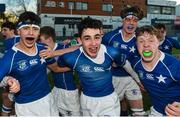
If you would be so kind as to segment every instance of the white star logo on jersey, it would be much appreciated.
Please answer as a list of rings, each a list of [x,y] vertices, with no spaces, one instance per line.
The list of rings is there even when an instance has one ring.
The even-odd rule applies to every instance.
[[[168,48],[169,50],[169,45],[168,47],[167,45],[163,48],[167,50]]]
[[[165,83],[167,83],[165,81],[166,77],[163,77],[161,74],[159,77],[155,77],[159,80],[158,83],[162,82]]]
[[[45,61],[46,62],[44,58],[41,58],[40,60],[42,65]]]
[[[135,48],[134,46],[130,47],[129,46],[130,52],[133,52],[134,53],[136,49]]]

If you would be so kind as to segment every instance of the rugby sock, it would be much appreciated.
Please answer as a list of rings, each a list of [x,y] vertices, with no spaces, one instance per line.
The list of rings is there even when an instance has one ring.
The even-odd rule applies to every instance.
[[[141,116],[146,115],[146,112],[142,109],[131,109],[132,111],[132,115],[135,116]]]
[[[2,106],[2,112],[6,113],[10,113],[12,110],[12,108],[9,108],[3,105]]]

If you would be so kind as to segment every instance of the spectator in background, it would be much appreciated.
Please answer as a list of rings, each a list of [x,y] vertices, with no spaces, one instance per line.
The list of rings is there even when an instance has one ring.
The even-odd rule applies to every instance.
[[[74,75],[73,71],[64,72],[58,73],[56,73],[52,71],[52,76],[54,83],[54,87],[52,91],[52,93],[55,99],[56,105],[60,114],[63,116],[80,116],[80,108],[79,95],[78,90],[74,81]],[[66,45],[55,43],[55,38],[56,36],[55,31],[52,27],[48,26],[45,26],[40,29],[40,42],[45,44],[49,46],[53,51],[66,48],[70,47],[68,46],[70,45]],[[55,56],[56,61],[59,59],[61,66],[64,66],[61,59],[63,58],[60,56],[56,57]]]
[[[5,52],[6,50],[7,52],[7,50],[12,48],[12,47],[15,43],[19,42],[20,38],[18,35],[17,37],[15,33],[16,31],[16,27],[14,23],[10,22],[4,22],[1,27],[1,32],[4,39]],[[1,116],[8,116],[11,114],[9,113],[14,114],[15,114],[13,109],[13,111],[12,112],[13,106],[13,95],[10,93],[9,92],[8,87],[3,87],[2,98],[2,107]]]
[[[1,29],[2,36],[4,37],[4,42],[5,50],[7,50],[11,48],[15,43],[19,42],[20,38],[18,35],[17,37],[15,31],[16,33],[16,27],[14,23],[10,22],[6,22],[2,24]]]
[[[154,27],[158,30],[159,34],[158,38],[160,42],[159,49],[164,52],[170,54],[172,54],[172,50],[173,48],[180,49],[180,41],[172,38],[171,37],[167,37],[166,33],[167,35],[167,30],[165,24],[159,23],[157,24],[155,24]]]

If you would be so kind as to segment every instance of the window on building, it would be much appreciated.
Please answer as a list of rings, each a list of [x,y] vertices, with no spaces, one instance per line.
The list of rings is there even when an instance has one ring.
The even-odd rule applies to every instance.
[[[103,4],[102,7],[102,11],[111,12],[112,12],[113,8],[112,4]]]
[[[87,10],[88,8],[88,4],[84,2],[76,2],[76,10]]]
[[[162,7],[162,14],[173,15],[175,15],[175,8],[169,7]]]
[[[148,6],[148,13],[153,14],[161,14],[161,10],[160,6]]]
[[[75,4],[74,2],[68,2],[68,9],[74,9],[75,7],[74,8]]]
[[[56,2],[54,1],[47,1],[45,5],[45,7],[56,7]]]

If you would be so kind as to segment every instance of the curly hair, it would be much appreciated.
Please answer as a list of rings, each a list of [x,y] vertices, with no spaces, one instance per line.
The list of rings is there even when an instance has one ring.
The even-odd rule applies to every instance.
[[[144,17],[143,11],[137,6],[131,6],[133,7],[127,6],[129,7],[125,7],[125,8],[121,10],[121,17],[123,20],[126,16],[131,15],[133,15],[137,17],[138,17],[139,21],[140,20]]]
[[[36,14],[33,12],[27,11],[25,12],[21,14],[20,13],[19,19],[17,23],[18,24],[21,22],[27,22],[33,24],[40,25],[41,21],[40,17]]]
[[[100,29],[101,30],[103,26],[102,22],[100,20],[89,18],[91,17],[88,17],[84,19],[79,23],[78,28],[78,32],[80,37],[81,36],[84,29],[91,28],[96,29]]]

